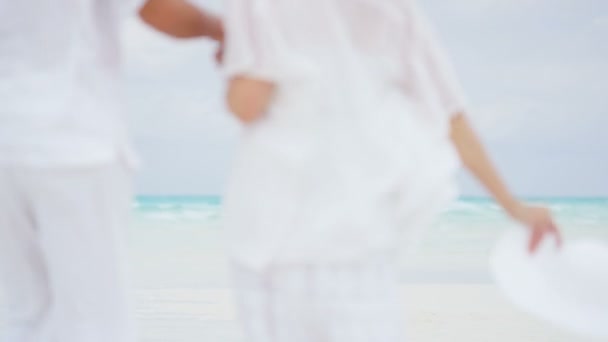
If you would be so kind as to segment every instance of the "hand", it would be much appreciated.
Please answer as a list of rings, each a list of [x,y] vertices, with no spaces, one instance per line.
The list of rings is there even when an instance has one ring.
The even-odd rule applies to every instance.
[[[225,37],[225,29],[223,21],[220,18],[216,17],[212,17],[210,18],[209,19],[209,38],[210,38],[215,41],[223,44]]]
[[[225,45],[223,40],[222,40],[218,42],[218,46],[215,53],[215,60],[218,65],[222,65],[223,64],[224,56]]]
[[[523,204],[517,204],[510,212],[512,217],[524,225],[531,230],[531,235],[529,243],[529,249],[530,253],[535,253],[542,241],[552,235],[556,238],[558,246],[561,246],[562,242],[561,234],[554,222],[551,213],[547,208],[541,207],[530,206]]]
[[[222,21],[218,19],[216,22],[214,31],[217,32],[211,37],[218,43],[217,48],[214,55],[216,63],[219,65],[223,65],[225,46],[225,31],[224,26]]]

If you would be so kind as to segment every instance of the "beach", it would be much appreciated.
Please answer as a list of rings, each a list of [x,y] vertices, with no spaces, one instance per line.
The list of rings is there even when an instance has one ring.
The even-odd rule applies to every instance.
[[[221,199],[216,197],[198,198],[148,197],[139,199],[134,205],[133,221],[128,230],[129,249],[134,283],[134,296],[137,301],[137,317],[143,342],[242,342],[231,291],[228,262],[224,254],[223,233],[221,227]],[[455,203],[428,232],[416,249],[402,258],[400,271],[403,287],[403,323],[410,342],[595,342],[566,332],[537,320],[515,309],[501,295],[494,285],[488,271],[488,257],[492,247],[498,238],[511,224],[493,203],[484,199],[467,199]],[[538,200],[554,210],[567,238],[597,237],[608,241],[608,200]],[[5,310],[0,298],[0,312]],[[4,324],[0,321],[0,333]]]
[[[557,330],[515,310],[502,298],[493,286],[468,284],[458,285],[426,284],[428,285],[404,285],[403,290],[403,302],[404,312],[408,311],[403,320],[410,341],[426,341],[430,342],[451,341],[484,342],[492,341],[501,342],[579,342],[592,341]],[[169,341],[184,342],[207,341],[240,342],[242,338],[239,332],[231,292],[220,288],[219,290],[181,291],[161,290],[140,292],[138,296],[140,303],[138,316],[143,329],[143,341]]]
[[[425,285],[404,285],[403,290],[404,325],[406,329],[409,341],[422,342],[546,342],[591,342],[596,341],[572,335],[540,322],[513,309],[491,285],[459,284],[444,285],[440,284],[427,284]],[[203,289],[199,290],[171,289],[163,290],[137,290],[137,317],[141,334],[141,342],[196,342],[200,341],[221,342],[242,342],[231,291],[227,289]]]

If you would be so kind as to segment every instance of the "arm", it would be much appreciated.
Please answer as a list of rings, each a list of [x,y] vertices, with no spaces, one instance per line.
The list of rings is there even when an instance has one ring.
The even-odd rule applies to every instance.
[[[451,138],[459,154],[464,165],[484,186],[493,196],[500,205],[512,216],[518,206],[518,202],[511,194],[499,176],[497,171],[490,161],[488,156],[476,134],[471,127],[465,115],[456,115],[451,122]]]
[[[412,37],[414,56],[421,62],[418,68],[413,68],[414,83],[420,85],[417,94],[428,101],[438,104],[443,114],[449,116],[451,121],[451,138],[466,168],[478,179],[510,216],[530,229],[532,233],[529,248],[531,252],[536,250],[545,236],[554,234],[560,243],[560,236],[548,210],[544,208],[528,206],[520,202],[511,194],[494,167],[477,136],[463,113],[466,107],[462,90],[458,81],[453,67],[437,38],[432,27],[418,7],[412,2]]]
[[[465,166],[484,186],[511,217],[528,227],[532,230],[529,248],[531,252],[535,251],[546,236],[551,235],[556,235],[559,244],[561,240],[559,232],[552,220],[550,212],[544,208],[527,206],[521,203],[509,192],[489,158],[483,146],[465,116],[466,115],[455,115],[451,122],[451,138]]]
[[[184,0],[148,0],[141,10],[139,14],[143,21],[157,30],[176,38],[185,38],[208,37],[218,41],[223,40],[223,31],[222,24],[219,18],[196,7]]]
[[[227,95],[227,103],[230,110],[241,122],[248,124],[258,120],[262,117],[268,108],[274,94],[275,88],[273,83],[268,82],[245,77],[236,77],[230,80]]]

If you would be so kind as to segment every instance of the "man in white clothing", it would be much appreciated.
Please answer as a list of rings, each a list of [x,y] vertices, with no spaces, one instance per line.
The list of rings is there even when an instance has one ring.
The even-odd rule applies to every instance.
[[[2,305],[7,307],[6,342],[132,342],[136,339],[129,311],[129,299],[126,293],[122,237],[129,213],[131,194],[131,172],[134,162],[122,113],[121,93],[121,57],[119,35],[122,21],[129,8],[126,0],[0,0],[0,288],[4,293]],[[222,28],[219,20],[182,0],[149,0],[140,9],[140,15],[147,23],[161,31],[178,38],[207,37],[222,41]]]

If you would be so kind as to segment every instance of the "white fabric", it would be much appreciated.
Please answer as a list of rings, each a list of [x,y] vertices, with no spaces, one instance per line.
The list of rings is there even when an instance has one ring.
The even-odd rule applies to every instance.
[[[450,65],[423,16],[411,0],[229,0],[226,17],[227,42],[224,69],[228,77],[243,76],[274,82],[278,87],[270,108],[262,120],[246,128],[227,193],[225,208],[226,225],[233,236],[232,253],[239,262],[258,269],[264,268],[274,260],[293,262],[356,260],[376,251],[394,248],[398,243],[396,226],[414,230],[419,219],[434,216],[439,205],[454,196],[453,175],[459,164],[448,134],[450,117],[464,110],[464,101]]]
[[[112,164],[100,167],[49,170],[24,167],[0,167],[0,264],[0,290],[3,290],[2,306],[8,309],[7,323],[2,332],[6,335],[2,342],[135,342],[130,305],[130,299],[126,292],[123,242],[130,206],[131,187],[130,174],[122,164]]]
[[[247,342],[404,342],[403,317],[400,307],[399,288],[396,269],[388,258],[378,258],[363,262],[344,264],[310,265],[285,265],[272,268],[264,272],[256,272],[237,266],[234,271],[236,294]]]
[[[512,302],[523,310],[557,326],[585,336],[599,338],[608,338],[608,243],[590,239],[566,242],[560,250],[553,240],[546,240],[537,254],[531,256],[525,247],[529,235],[522,229],[514,229],[506,234],[495,247],[491,261],[492,272],[498,285]]]
[[[130,149],[122,111],[119,33],[124,10],[131,7],[133,1],[115,0],[1,0],[0,5],[0,104],[0,164],[18,164],[34,166],[55,166],[103,164],[121,158],[133,163],[134,157]]]

